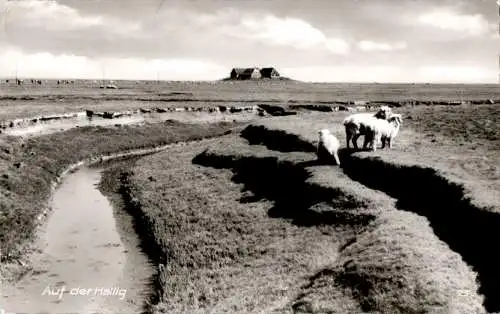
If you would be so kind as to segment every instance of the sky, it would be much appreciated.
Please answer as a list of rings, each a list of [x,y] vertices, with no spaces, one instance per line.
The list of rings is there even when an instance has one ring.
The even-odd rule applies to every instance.
[[[232,67],[275,67],[282,76],[309,82],[373,82],[498,83],[500,66],[499,5],[495,0],[219,0],[0,0],[1,13],[0,48],[0,77],[21,77],[32,78],[204,80],[217,80],[228,76]]]

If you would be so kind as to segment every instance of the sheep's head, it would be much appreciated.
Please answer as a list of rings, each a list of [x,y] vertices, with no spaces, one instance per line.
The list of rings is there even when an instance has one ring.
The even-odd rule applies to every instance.
[[[374,116],[379,119],[387,119],[391,116],[392,112],[392,109],[388,106],[384,106],[386,105],[380,107],[380,108]]]

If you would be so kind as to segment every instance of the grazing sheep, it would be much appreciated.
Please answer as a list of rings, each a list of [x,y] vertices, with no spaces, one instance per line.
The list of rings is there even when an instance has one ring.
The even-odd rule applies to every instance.
[[[329,159],[333,156],[337,165],[340,165],[340,160],[338,155],[338,151],[340,144],[338,139],[327,129],[323,129],[318,131],[319,137],[319,141],[317,147],[317,153],[318,159],[325,159],[325,160]]]
[[[386,120],[392,115],[392,111],[390,107],[386,106],[381,106],[379,110],[375,113],[361,113],[353,114],[349,116],[344,119],[343,124],[345,126],[346,136],[346,140],[347,148],[351,147],[350,146],[350,142],[352,141],[354,148],[358,149],[357,142],[358,138],[362,135],[365,135],[365,141],[363,147],[365,150],[368,143],[370,142],[366,140],[366,134],[363,122],[368,121],[372,119],[377,119]]]
[[[371,142],[372,151],[376,151],[376,147],[379,142],[383,143],[381,149],[385,148],[386,141],[389,145],[392,150],[393,140],[397,135],[402,124],[402,118],[401,114],[392,114],[388,120],[380,119],[372,119],[366,122],[367,123],[363,122],[365,131],[365,142],[367,141]]]

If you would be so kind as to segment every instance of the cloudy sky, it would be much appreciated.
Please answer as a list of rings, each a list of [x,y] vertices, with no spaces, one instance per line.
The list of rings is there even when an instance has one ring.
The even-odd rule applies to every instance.
[[[231,67],[275,66],[282,75],[300,80],[323,82],[440,82],[497,83],[499,75],[499,4],[494,0],[220,0],[1,0],[2,12],[0,39],[0,78],[17,75],[25,77],[58,78],[154,79],[183,80],[214,80],[228,76]]]

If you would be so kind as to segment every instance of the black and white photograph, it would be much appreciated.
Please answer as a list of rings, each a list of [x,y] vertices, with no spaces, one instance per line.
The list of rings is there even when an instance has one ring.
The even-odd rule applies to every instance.
[[[162,313],[313,314],[500,314],[500,266],[497,256],[500,238],[500,0],[0,0],[0,314],[157,314]]]

